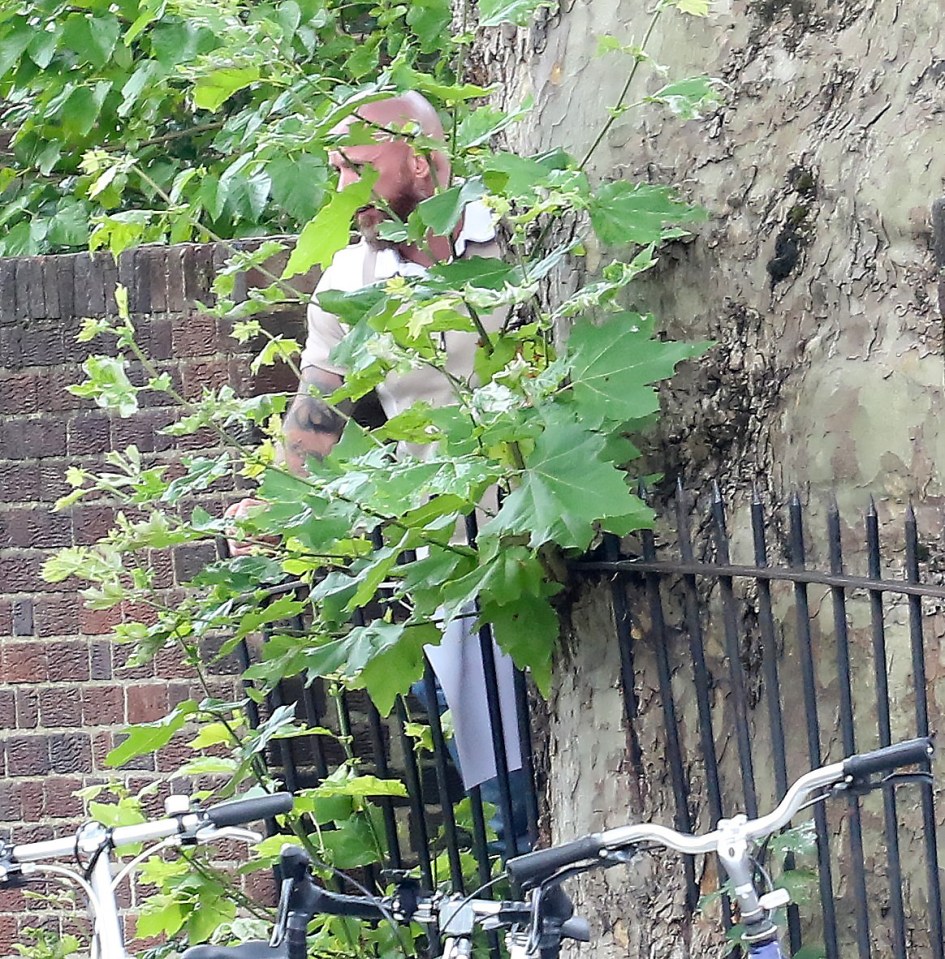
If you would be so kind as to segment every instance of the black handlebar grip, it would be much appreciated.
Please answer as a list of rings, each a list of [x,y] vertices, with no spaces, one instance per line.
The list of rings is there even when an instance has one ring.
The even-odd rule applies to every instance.
[[[384,910],[377,899],[365,896],[357,896],[334,893],[317,887],[318,891],[314,905],[313,915],[331,915],[370,920],[380,919],[384,918]]]
[[[541,850],[537,850],[509,860],[505,866],[509,877],[525,888],[538,883],[563,868],[579,862],[599,857],[603,849],[602,840],[600,834],[592,834],[571,842]]]
[[[215,805],[205,811],[207,818],[217,827],[230,826],[267,819],[290,812],[295,798],[289,793],[276,793],[257,797],[239,799]]]
[[[926,737],[901,742],[871,752],[852,756],[843,762],[843,774],[856,780],[868,777],[872,774],[891,771],[898,768],[928,761],[934,752],[932,740]]]

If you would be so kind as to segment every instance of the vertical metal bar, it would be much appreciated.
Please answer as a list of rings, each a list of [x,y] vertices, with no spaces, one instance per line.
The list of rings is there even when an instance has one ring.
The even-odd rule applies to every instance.
[[[845,757],[856,753],[856,742],[853,712],[850,658],[845,593],[843,587],[831,587],[839,693],[839,716]],[[857,946],[860,959],[870,959],[869,922],[861,816],[858,796],[849,800],[849,835]],[[840,518],[837,502],[833,499],[828,510],[828,544],[831,572],[840,576],[843,570]]]
[[[674,820],[676,829],[685,833],[691,833],[693,827],[688,804],[688,786],[685,775],[678,721],[672,689],[672,672],[669,657],[669,637],[665,625],[659,575],[654,572],[650,572],[645,575],[645,586],[653,632],[652,637],[656,659],[666,739],[666,751],[670,771],[675,804]],[[695,863],[693,858],[687,855],[684,859],[688,908],[694,909],[698,902],[699,890],[695,875]],[[642,533],[643,558],[650,561],[656,559],[654,533],[645,529]]]
[[[898,830],[897,802],[894,789],[883,789],[882,793],[884,810],[884,824],[887,852],[887,873],[890,906],[893,922],[893,959],[906,959],[905,919],[902,892],[902,877]],[[891,722],[884,619],[883,592],[879,589],[870,589],[868,593],[870,602],[873,661],[876,686],[877,719],[880,747],[891,745]],[[876,580],[881,578],[881,557],[877,511],[872,496],[866,518],[866,531],[869,578]]]
[[[472,822],[472,838],[473,852],[477,865],[477,876],[480,889],[475,893],[479,898],[493,899],[493,889],[488,886],[491,876],[491,872],[482,800],[479,786],[474,786],[468,792]],[[501,951],[498,935],[495,930],[488,930],[486,934],[489,948],[490,959],[501,959]]]
[[[707,794],[712,823],[717,823],[722,817],[722,806],[718,764],[715,750],[710,698],[710,679],[705,659],[704,643],[700,619],[696,579],[694,574],[684,574],[683,579],[685,603],[685,615],[692,663],[699,720],[700,742],[705,766]],[[693,563],[693,554],[691,532],[689,522],[689,499],[680,481],[677,485],[677,527],[680,555],[683,563]],[[726,926],[731,925],[731,907],[728,898],[723,896],[722,901],[723,920]]]
[[[515,833],[507,751],[495,663],[493,634],[489,623],[482,623],[478,634],[488,712],[500,801],[500,806],[504,827],[504,837],[507,858],[514,857],[519,853]],[[466,533],[469,544],[475,546],[478,532],[475,514],[469,514],[466,518]]]
[[[404,770],[414,829],[416,830],[417,843],[413,850],[417,855],[422,880],[428,890],[435,888],[429,852],[429,837],[426,820],[421,781],[412,739],[407,734],[405,728],[407,713],[402,697],[398,696],[395,708],[398,727],[404,759]]]
[[[732,576],[718,576],[722,601],[723,623],[735,721],[740,769],[745,799],[745,808],[749,818],[757,818],[758,808],[751,749],[751,733],[748,717],[747,698],[736,614]],[[722,565],[730,565],[730,560],[724,506],[718,484],[714,482],[712,508],[716,538],[717,556]]]
[[[373,702],[369,700],[367,707],[369,730],[375,769],[379,777],[383,779],[392,778],[388,762],[384,739],[384,729],[381,717]],[[388,797],[377,797],[384,819],[390,867],[397,870],[404,868],[397,829],[396,814],[392,798]]]
[[[942,959],[945,954],[945,940],[943,934],[942,899],[937,851],[933,785],[921,785],[923,824],[929,887],[929,912],[931,947],[933,959]],[[926,737],[929,733],[929,725],[921,598],[911,594],[908,598],[911,649],[917,735]],[[906,541],[906,580],[911,583],[919,583],[919,548],[915,510],[910,502],[907,512],[905,525]]]
[[[526,793],[525,798],[528,835],[529,843],[533,846],[538,837],[538,805],[533,751],[531,737],[530,711],[527,686],[524,672],[516,667],[514,671],[515,695],[519,737],[521,748]]]
[[[452,803],[448,786],[448,774],[446,761],[447,749],[441,724],[436,692],[436,681],[432,668],[426,662],[423,685],[424,699],[429,721],[433,745],[434,766],[441,809],[452,885],[455,892],[464,892],[464,887],[459,846]]]
[[[812,646],[810,615],[806,583],[796,582],[794,588],[799,650],[804,696],[809,764],[813,768],[822,765],[817,707],[817,695]],[[817,836],[819,889],[824,919],[824,942],[827,959],[839,959],[835,905],[833,898],[832,876],[826,816],[823,804],[814,806],[814,819]],[[804,569],[806,561],[803,527],[803,512],[799,497],[795,491],[789,505],[790,525],[789,545],[791,566],[796,569]]]
[[[303,709],[306,722],[311,726],[323,726],[322,719],[316,696],[316,686],[323,688],[324,682],[320,677],[315,679],[304,687],[302,698]],[[329,771],[323,743],[321,736],[310,736],[312,753],[315,766],[316,776],[321,780],[327,778]]]
[[[713,823],[717,823],[723,816],[717,759],[715,752],[713,727],[709,695],[710,679],[705,659],[704,644],[699,612],[698,598],[695,575],[687,574],[683,576],[685,599],[685,611],[691,656],[693,663],[700,728],[700,739],[706,770],[706,779],[709,805]],[[693,553],[688,513],[689,506],[688,497],[680,484],[677,488],[677,524],[681,559],[685,563],[693,563]]]
[[[278,739],[276,743],[286,789],[290,792],[296,792],[299,787],[294,755],[293,739]],[[280,683],[276,685],[266,697],[271,711],[280,708],[285,705],[285,697]]]
[[[784,732],[777,642],[771,598],[770,581],[758,577],[755,582],[758,592],[759,614],[759,625],[762,642],[762,666],[765,686],[769,725],[773,751],[773,759],[776,791],[779,799],[786,793],[788,784],[786,746]],[[768,566],[764,511],[759,492],[756,487],[753,491],[751,514],[755,566],[762,570]],[[796,904],[791,904],[787,911],[789,937],[792,953],[797,952],[802,945],[802,936],[799,911]],[[785,858],[784,867],[789,870],[795,868],[795,857],[790,852]]]
[[[630,763],[634,774],[630,784],[635,808],[640,809],[642,805],[640,782],[642,767],[642,752],[635,724],[639,712],[635,686],[635,673],[633,655],[632,620],[623,580],[618,575],[611,578],[611,599],[619,650],[622,697]],[[608,560],[619,560],[619,538],[609,534],[604,541],[605,554]]]

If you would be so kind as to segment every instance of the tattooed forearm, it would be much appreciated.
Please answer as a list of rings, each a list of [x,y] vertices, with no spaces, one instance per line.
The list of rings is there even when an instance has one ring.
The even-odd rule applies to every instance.
[[[343,403],[337,408],[330,407],[320,396],[332,393],[344,383],[340,376],[310,367],[303,369],[298,392],[285,416],[283,427],[283,446],[281,458],[290,471],[297,474],[305,473],[305,462],[310,456],[320,458],[326,455],[340,438],[349,411]]]

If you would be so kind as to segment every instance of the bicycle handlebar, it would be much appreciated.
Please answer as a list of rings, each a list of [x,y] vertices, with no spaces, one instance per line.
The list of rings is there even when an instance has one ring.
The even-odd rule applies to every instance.
[[[717,851],[720,842],[730,840],[722,822],[717,830],[703,836],[681,833],[667,827],[651,824],[634,824],[586,836],[558,846],[531,852],[509,860],[505,865],[509,876],[525,890],[537,885],[565,867],[606,857],[609,852],[625,849],[643,842],[655,843],[686,854],[708,853]],[[929,761],[933,753],[932,740],[926,737],[902,742],[813,770],[798,779],[789,789],[776,809],[764,817],[739,822],[740,833],[747,839],[756,840],[774,833],[787,823],[813,794],[819,790],[845,783],[851,785],[862,783],[874,774]]]
[[[220,828],[264,819],[289,812],[294,799],[290,793],[276,793],[262,796],[227,801],[204,810],[196,809],[172,817],[125,826],[115,827],[108,832],[108,843],[113,848],[158,840],[178,834],[194,837],[200,829],[210,826]],[[11,861],[18,863],[38,862],[74,855],[79,840],[81,833],[50,840],[13,846],[10,852]]]
[[[293,804],[293,796],[289,793],[275,793],[256,797],[237,799],[218,804],[204,811],[207,818],[213,825],[219,828],[273,818],[274,816],[289,813]]]
[[[851,777],[855,780],[866,778],[879,773],[892,771],[903,766],[928,762],[933,754],[934,748],[930,738],[924,737],[901,742],[870,752],[853,756],[844,761],[843,766],[845,776]]]

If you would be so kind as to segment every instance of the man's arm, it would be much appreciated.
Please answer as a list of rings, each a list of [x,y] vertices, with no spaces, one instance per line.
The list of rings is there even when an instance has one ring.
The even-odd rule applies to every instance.
[[[336,408],[330,407],[322,397],[329,395],[343,385],[343,379],[340,375],[328,372],[315,367],[307,367],[302,370],[298,391],[285,417],[283,427],[283,445],[280,458],[289,471],[297,475],[304,475],[307,457],[321,458],[327,455],[340,438],[347,418],[351,414],[352,404],[346,400]]]

